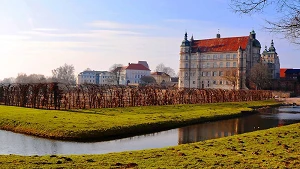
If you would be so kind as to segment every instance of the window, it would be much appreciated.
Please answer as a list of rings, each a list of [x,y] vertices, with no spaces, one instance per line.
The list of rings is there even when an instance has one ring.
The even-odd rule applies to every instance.
[[[230,54],[227,54],[226,57],[226,59],[230,59]]]
[[[202,72],[202,76],[206,76],[206,72]]]
[[[213,67],[216,68],[218,67],[217,63],[213,63]]]
[[[186,73],[185,76],[188,76],[188,73]]]
[[[223,62],[220,62],[219,67],[222,68],[223,66]]]
[[[204,57],[201,59],[206,60],[206,56],[202,56]]]
[[[207,72],[207,76],[211,76],[211,72]]]
[[[213,84],[216,84],[216,81],[213,81]]]
[[[193,81],[193,84],[195,84],[195,81]]]
[[[188,56],[186,55],[185,59],[188,60]]]
[[[235,54],[233,54],[233,59],[237,59],[237,55]]]
[[[233,62],[233,67],[237,67],[236,62]]]
[[[188,68],[188,63],[186,63],[185,66],[185,68]]]
[[[204,64],[202,64],[202,68],[206,68],[206,65]]]
[[[210,63],[207,63],[207,68],[210,68]]]
[[[222,53],[221,55],[220,53],[220,59],[223,59],[224,58]]]
[[[217,76],[217,72],[215,70],[213,73],[213,76]]]
[[[217,59],[217,55],[213,55],[213,59],[216,60]]]
[[[226,62],[226,66],[227,68],[230,67],[230,62]]]
[[[210,60],[211,59],[210,55],[207,55],[207,59]]]
[[[224,84],[223,83],[223,81],[220,81],[220,85]]]
[[[223,71],[220,71],[219,74],[219,76],[223,76]]]

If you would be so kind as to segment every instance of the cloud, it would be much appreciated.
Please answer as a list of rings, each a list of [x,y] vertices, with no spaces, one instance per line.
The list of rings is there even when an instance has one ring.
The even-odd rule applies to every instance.
[[[48,32],[59,31],[59,29],[49,28],[35,28],[31,30],[36,31]]]
[[[87,24],[88,26],[97,28],[106,29],[157,29],[158,27],[151,25],[135,24],[125,24],[116,22],[101,20],[97,20],[99,21],[94,21],[90,23]]]
[[[108,38],[112,36],[123,36],[134,35],[134,36],[138,35],[142,35],[142,33],[140,32],[135,31],[119,30],[103,30],[93,29],[95,30],[82,31],[78,32],[74,32],[68,31],[70,33],[59,32],[51,33],[53,32],[38,31],[34,30],[28,31],[23,31],[19,32],[19,34],[34,37],[44,37],[63,38],[105,38],[105,37]]]

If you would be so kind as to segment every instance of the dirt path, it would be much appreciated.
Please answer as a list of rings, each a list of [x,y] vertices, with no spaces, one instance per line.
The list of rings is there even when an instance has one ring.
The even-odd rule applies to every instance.
[[[295,97],[293,98],[280,98],[276,99],[276,100],[284,102],[286,104],[291,104],[296,103],[294,104],[300,105],[300,97]]]

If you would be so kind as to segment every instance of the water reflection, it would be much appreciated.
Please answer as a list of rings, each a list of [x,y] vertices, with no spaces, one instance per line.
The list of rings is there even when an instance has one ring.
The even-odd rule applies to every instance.
[[[179,130],[178,144],[183,144],[212,139],[224,137],[258,130],[266,129],[279,126],[300,122],[300,114],[294,112],[300,112],[300,107],[295,108],[285,107],[284,108],[274,109],[276,108],[270,109],[261,110],[261,113],[256,114],[247,116],[240,118],[238,118],[207,123],[189,126],[177,129]],[[287,111],[292,109],[292,112],[288,113]],[[284,112],[281,111],[284,110]]]
[[[132,150],[136,150],[152,148],[157,148],[200,141],[217,138],[263,129],[294,123],[300,122],[300,111],[300,107],[296,108],[288,107],[283,107],[278,109],[274,108],[264,110],[260,113],[243,117],[227,120],[212,122],[189,126],[177,129],[170,130],[151,134],[110,141],[102,142],[85,143],[79,142],[69,142],[45,139],[6,131],[0,131],[0,154],[38,155],[53,154],[99,154]],[[292,112],[287,110],[292,109]]]

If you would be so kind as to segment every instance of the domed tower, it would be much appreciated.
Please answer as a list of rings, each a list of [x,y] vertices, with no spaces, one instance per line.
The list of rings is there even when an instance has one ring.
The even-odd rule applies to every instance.
[[[260,52],[261,46],[260,42],[256,39],[256,34],[254,30],[253,29],[250,33],[250,38],[252,42],[252,52],[251,50],[252,56],[252,64],[251,68],[253,65],[253,64],[258,63],[261,61],[261,57]]]
[[[179,74],[179,83],[178,81],[179,88],[189,88],[190,86],[190,79],[189,81],[190,75],[189,77],[190,71],[190,65],[191,59],[190,61],[191,49],[191,43],[188,39],[187,31],[184,36],[184,39],[181,44],[180,49],[180,57]],[[193,36],[192,39],[190,40],[193,40]]]
[[[270,69],[271,74],[273,79],[279,79],[280,77],[280,65],[279,58],[277,54],[276,49],[274,45],[274,41],[272,39],[271,44],[271,45],[267,51],[267,45],[265,50],[262,54],[262,62],[266,64],[267,64]]]

